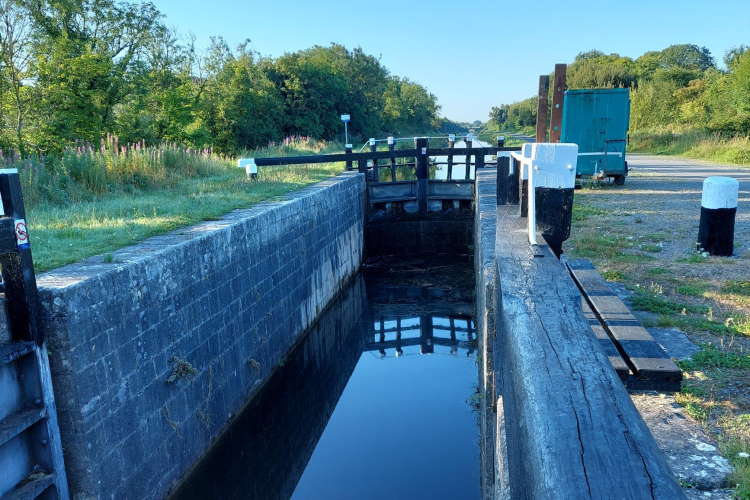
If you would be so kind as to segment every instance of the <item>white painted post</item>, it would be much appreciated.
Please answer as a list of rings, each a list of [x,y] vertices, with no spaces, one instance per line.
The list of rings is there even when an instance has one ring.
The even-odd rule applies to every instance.
[[[528,176],[528,228],[530,245],[537,244],[536,234],[537,230],[536,195],[536,187],[556,189],[574,189],[578,144],[560,143],[531,143],[526,169]],[[524,147],[524,153],[528,150]]]
[[[706,177],[703,183],[698,241],[697,245],[699,250],[707,252],[711,255],[724,256],[729,256],[733,255],[735,218],[738,202],[739,183],[735,178],[719,176]]]
[[[244,168],[246,173],[247,177],[253,179],[257,178],[258,168],[255,162],[255,158],[242,158],[238,160],[238,168]]]

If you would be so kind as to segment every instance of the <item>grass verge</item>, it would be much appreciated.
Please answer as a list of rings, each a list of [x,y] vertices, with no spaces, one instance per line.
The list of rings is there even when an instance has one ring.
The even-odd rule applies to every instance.
[[[107,148],[98,151],[84,150],[68,151],[61,157],[43,160],[38,158],[5,162],[7,167],[19,168],[24,190],[36,271],[41,272],[99,254],[104,254],[147,238],[202,221],[216,218],[234,209],[241,208],[288,193],[341,172],[344,164],[305,165],[261,168],[257,180],[248,180],[244,172],[236,167],[233,159],[216,156],[209,151],[191,151],[173,147],[137,148],[131,146],[130,150]],[[337,146],[297,138],[276,146],[248,152],[247,156],[264,156],[321,153],[341,150]]]
[[[750,354],[750,284],[744,276],[745,258],[717,258],[688,253],[690,241],[684,238],[684,229],[679,222],[666,220],[633,190],[591,187],[576,191],[571,236],[565,250],[573,257],[585,257],[591,259],[605,278],[629,289],[631,306],[646,325],[681,329],[703,348],[690,359],[679,363],[685,377],[682,391],[675,395],[675,400],[717,440],[721,454],[731,462],[735,471],[729,479],[736,498],[750,500]]]
[[[750,166],[750,137],[729,137],[719,134],[696,130],[691,130],[679,133],[663,132],[635,132],[631,134],[628,147],[630,152],[635,152],[665,155],[675,155],[743,166]]]

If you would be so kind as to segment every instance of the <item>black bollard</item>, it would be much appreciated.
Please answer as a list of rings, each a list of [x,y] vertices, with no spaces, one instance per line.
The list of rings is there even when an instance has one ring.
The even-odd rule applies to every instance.
[[[569,238],[572,220],[572,211],[574,195],[574,187],[564,188],[535,187],[535,204],[537,208],[537,227],[552,251],[559,257],[562,253],[562,244]]]
[[[353,145],[351,144],[346,144],[345,147],[345,153],[347,154],[351,154],[352,152]],[[353,163],[351,160],[347,160],[346,163],[346,170],[350,171],[353,170]]]
[[[704,251],[716,256],[732,256],[734,247],[734,233],[735,221],[738,199],[739,182],[734,178],[718,176],[713,176],[705,179],[703,183],[699,229],[697,247],[699,251]]]
[[[529,190],[533,188],[534,200],[527,202],[535,207],[536,230],[540,232],[552,251],[559,257],[562,253],[562,244],[570,237],[575,180],[576,164],[578,149],[576,145],[563,144],[537,143],[532,146],[531,156],[532,161],[528,184]],[[533,225],[531,218],[528,224]]]

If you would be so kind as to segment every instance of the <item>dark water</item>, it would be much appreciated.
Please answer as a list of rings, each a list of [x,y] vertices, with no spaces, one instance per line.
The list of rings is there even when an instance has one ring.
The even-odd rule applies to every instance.
[[[229,430],[173,496],[178,499],[230,498],[267,499],[470,499],[480,497],[478,430],[475,403],[477,373],[471,262],[410,261],[401,263],[383,261],[367,267],[324,314]]]

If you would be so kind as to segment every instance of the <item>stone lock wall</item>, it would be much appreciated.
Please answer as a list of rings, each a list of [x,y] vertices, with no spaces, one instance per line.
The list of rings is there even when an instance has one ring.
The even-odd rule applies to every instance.
[[[68,477],[74,498],[162,498],[199,458],[283,358],[303,332],[358,269],[362,258],[365,186],[362,174],[346,173],[297,192],[280,201],[264,203],[229,214],[223,218],[153,238],[113,253],[113,259],[94,258],[41,275],[39,282]]]

